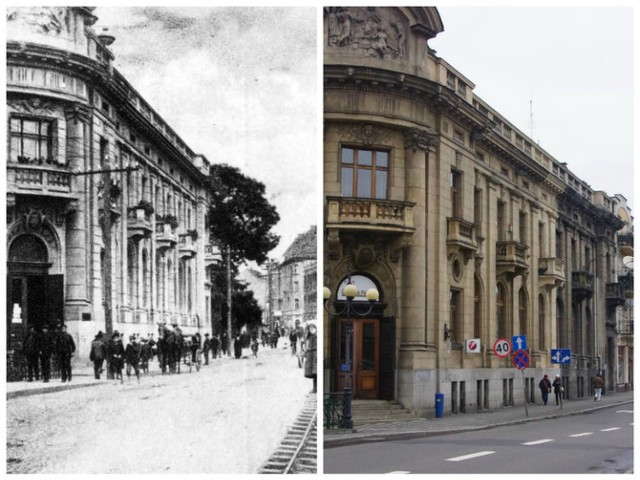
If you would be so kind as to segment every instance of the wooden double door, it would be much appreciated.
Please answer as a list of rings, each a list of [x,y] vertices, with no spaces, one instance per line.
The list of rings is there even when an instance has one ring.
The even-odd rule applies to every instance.
[[[332,356],[334,368],[334,375],[333,388],[341,392],[349,381],[354,398],[367,399],[393,399],[394,370],[395,322],[393,318],[358,318],[351,321],[351,376],[346,369],[347,364],[346,353],[346,340],[348,336],[348,321],[344,318],[339,318],[333,325],[333,341]]]

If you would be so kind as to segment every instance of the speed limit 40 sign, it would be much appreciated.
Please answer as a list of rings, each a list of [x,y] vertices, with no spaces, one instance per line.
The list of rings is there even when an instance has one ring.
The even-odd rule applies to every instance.
[[[507,357],[511,351],[511,345],[509,341],[505,338],[500,338],[495,341],[493,349],[497,357],[503,358]]]

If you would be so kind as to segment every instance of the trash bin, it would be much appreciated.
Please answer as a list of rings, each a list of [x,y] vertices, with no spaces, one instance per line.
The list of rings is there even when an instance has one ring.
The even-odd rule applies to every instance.
[[[435,400],[435,404],[436,418],[442,418],[444,413],[444,394],[442,393],[436,393]]]

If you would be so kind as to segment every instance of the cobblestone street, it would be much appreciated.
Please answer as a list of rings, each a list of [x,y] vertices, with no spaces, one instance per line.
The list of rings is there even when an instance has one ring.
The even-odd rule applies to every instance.
[[[287,349],[282,346],[276,350],[261,349],[256,360],[246,348],[242,359],[217,359],[197,372],[160,376],[155,360],[150,375],[142,377],[140,384],[126,379],[123,385],[112,380],[96,380],[97,385],[68,390],[17,396],[13,395],[7,401],[7,473],[254,473],[275,449],[298,414],[312,386]],[[89,369],[77,369],[73,383],[86,381],[83,375],[90,375]]]

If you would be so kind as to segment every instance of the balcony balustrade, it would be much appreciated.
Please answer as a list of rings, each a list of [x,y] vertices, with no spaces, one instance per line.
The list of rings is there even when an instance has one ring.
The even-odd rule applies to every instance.
[[[606,300],[607,306],[613,307],[618,306],[624,305],[625,301],[625,297],[624,286],[620,283],[606,283]]]
[[[459,252],[464,256],[465,263],[469,260],[478,249],[475,232],[475,225],[471,222],[466,221],[460,218],[455,217],[447,218],[447,244],[449,254]]]
[[[33,164],[9,163],[7,166],[7,193],[26,195],[35,195],[41,197],[75,198],[72,191],[72,174],[63,167],[58,166],[51,164],[45,164],[41,165]]]
[[[127,218],[127,232],[129,238],[136,240],[150,237],[153,230],[151,218],[151,214],[141,207],[134,207],[129,210]]]
[[[157,221],[156,224],[156,231],[155,235],[156,245],[156,249],[163,250],[174,247],[176,245],[177,241],[175,230],[169,222]]]
[[[572,297],[578,301],[591,298],[593,294],[594,284],[593,279],[593,275],[585,271],[572,271]]]
[[[191,234],[187,233],[188,234],[181,234],[179,237],[179,256],[182,258],[190,258],[196,255],[197,251],[197,245]]]
[[[327,229],[352,230],[373,230],[392,233],[412,233],[415,229],[413,219],[413,208],[415,203],[410,202],[374,199],[359,198],[327,197],[328,206],[327,223]]]
[[[222,257],[221,253],[219,249],[216,245],[212,244],[205,244],[205,267],[213,265],[222,261]]]
[[[564,271],[565,265],[563,259],[552,257],[542,257],[538,259],[538,266],[539,284],[541,287],[546,286],[561,286],[565,280],[565,275]]]
[[[634,238],[633,234],[619,234],[618,237],[618,247],[619,253],[623,256],[634,256],[633,246],[634,248]]]
[[[509,273],[515,276],[528,274],[529,268],[526,251],[529,247],[518,242],[514,241],[498,241],[496,244],[496,259],[497,275],[505,273]]]

